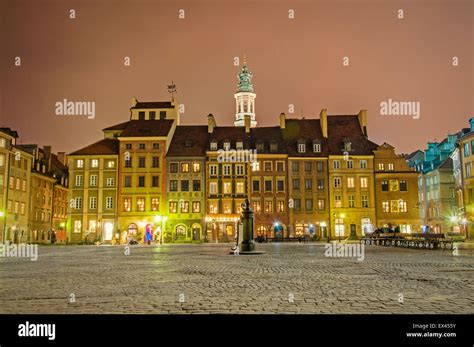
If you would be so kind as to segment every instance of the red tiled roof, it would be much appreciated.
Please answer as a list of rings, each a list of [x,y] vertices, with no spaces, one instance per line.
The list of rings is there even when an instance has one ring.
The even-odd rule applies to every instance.
[[[145,109],[164,108],[174,108],[174,107],[171,102],[167,101],[168,102],[137,102],[135,106],[132,107],[132,109]]]
[[[70,155],[111,155],[119,153],[119,141],[115,139],[103,139],[83,148],[69,154]]]
[[[181,157],[204,156],[206,155],[206,151],[208,144],[208,126],[192,125],[190,126],[177,126],[167,154],[168,157]]]
[[[327,139],[323,137],[319,119],[287,119],[285,123],[285,129],[281,129],[283,140],[285,141],[288,153],[291,156],[311,157],[318,156],[328,156],[328,150]],[[315,139],[321,143],[321,153],[314,153],[312,149],[312,144]],[[305,153],[298,153],[298,142],[304,142],[307,149]]]
[[[123,130],[118,137],[156,137],[167,136],[173,124],[173,120],[131,120],[125,125]]]
[[[102,131],[113,130],[123,130],[125,127],[129,122],[129,121],[121,123],[102,129],[104,130]]]
[[[223,148],[223,142],[227,141],[231,142],[231,148],[235,148],[235,143],[238,141],[242,141],[244,144],[244,148],[249,148],[250,142],[250,133],[245,133],[245,127],[227,126],[222,126],[213,128],[213,133],[208,135],[209,143],[215,141],[218,143],[218,148]]]
[[[334,155],[343,154],[344,139],[350,140],[353,149],[350,153],[350,155],[372,155],[374,150],[379,146],[366,138],[361,129],[357,115],[327,115],[328,123],[328,142],[330,154]]]

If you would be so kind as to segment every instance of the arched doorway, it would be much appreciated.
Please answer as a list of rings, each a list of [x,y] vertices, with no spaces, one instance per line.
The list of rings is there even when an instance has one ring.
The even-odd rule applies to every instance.
[[[273,230],[274,234],[274,237],[278,239],[282,239],[284,236],[284,228],[282,224],[278,223],[279,224],[274,224]]]
[[[127,238],[129,239],[131,238],[135,239],[137,237],[138,231],[138,226],[136,224],[132,223],[128,226]]]
[[[193,224],[191,228],[192,232],[192,240],[195,241],[196,241],[200,240],[201,236],[201,229],[202,229],[200,224]]]
[[[186,239],[186,233],[187,229],[185,225],[181,224],[177,224],[175,228],[175,240],[178,241],[182,241]]]

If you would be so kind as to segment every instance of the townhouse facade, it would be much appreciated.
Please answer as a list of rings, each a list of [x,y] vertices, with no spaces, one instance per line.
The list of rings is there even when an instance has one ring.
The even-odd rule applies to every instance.
[[[213,115],[207,116],[207,125],[180,125],[179,105],[174,98],[169,102],[143,102],[133,99],[128,121],[104,129],[104,139],[69,155],[70,190],[71,200],[69,220],[71,242],[84,241],[86,237],[103,242],[125,242],[132,237],[142,242],[146,234],[165,242],[223,242],[235,240],[239,228],[242,203],[248,198],[254,211],[255,236],[271,238],[306,237],[317,239],[359,238],[377,228],[390,224],[399,224],[405,232],[415,231],[420,225],[414,214],[416,189],[413,185],[415,174],[390,145],[379,146],[368,139],[367,111],[363,110],[353,115],[328,115],[326,110],[321,111],[319,119],[288,118],[280,113],[278,126],[256,127],[255,93],[250,72],[245,64],[238,76],[239,82],[234,96],[236,107],[234,126],[218,126]],[[394,166],[390,172],[380,169],[381,165]],[[379,202],[379,197],[389,204]]]
[[[120,237],[117,233],[117,192],[119,143],[117,139],[107,137],[72,153],[68,156],[69,178],[69,194],[68,233],[68,242],[75,243],[112,242]]]
[[[379,227],[389,228],[398,227],[401,233],[408,233],[420,231],[421,229],[420,209],[418,197],[418,174],[415,169],[410,167],[404,157],[396,154],[394,147],[385,142],[374,151],[375,178],[376,210],[377,219]]]

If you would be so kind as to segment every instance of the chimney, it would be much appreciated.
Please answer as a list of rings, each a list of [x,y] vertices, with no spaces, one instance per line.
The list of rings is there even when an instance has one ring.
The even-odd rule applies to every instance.
[[[65,152],[58,152],[57,155],[57,159],[64,165],[66,165],[66,157]]]
[[[327,116],[327,109],[322,109],[320,113],[320,123],[322,134],[323,137],[326,138],[328,137],[328,133]]]
[[[248,133],[250,132],[251,120],[251,116],[246,114],[244,117],[245,132]]]
[[[280,127],[281,129],[285,129],[286,123],[286,117],[285,113],[281,113],[280,116]]]
[[[47,169],[48,171],[51,167],[51,146],[43,146],[43,149],[45,160],[47,163]]]
[[[363,109],[362,111],[361,109],[358,115],[359,124],[360,124],[362,131],[365,136],[369,136],[367,134],[367,110]]]
[[[469,119],[470,129],[471,132],[474,132],[474,117]]]
[[[213,133],[213,131],[216,126],[216,123],[213,114],[209,114],[208,117],[208,133]]]
[[[131,106],[132,108],[135,107],[138,102],[137,98],[133,97],[135,98],[132,98],[131,102]]]

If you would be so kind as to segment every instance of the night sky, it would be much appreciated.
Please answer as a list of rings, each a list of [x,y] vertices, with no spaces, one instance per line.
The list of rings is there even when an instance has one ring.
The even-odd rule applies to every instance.
[[[473,70],[474,2],[469,0],[421,1],[356,0],[338,1],[120,1],[116,0],[80,1],[40,1],[2,0],[0,6],[0,93],[0,124],[18,130],[21,143],[52,145],[54,152],[78,149],[103,137],[101,128],[129,120],[130,98],[135,97],[142,101],[169,100],[167,85],[173,80],[178,88],[177,100],[185,106],[181,124],[207,124],[206,114],[214,113],[218,125],[233,125],[235,110],[234,97],[239,67],[234,66],[234,57],[246,54],[249,68],[254,76],[257,122],[262,126],[277,125],[280,112],[286,112],[289,117],[318,118],[321,108],[328,108],[328,114],[356,114],[362,108],[368,109],[369,138],[377,143],[387,142],[395,146],[400,153],[424,148],[427,141],[438,140],[468,125],[468,119],[474,115]],[[55,103],[63,100],[96,102],[96,115],[93,120],[83,116],[61,116],[55,114]],[[380,103],[387,100],[421,102],[421,119],[408,116],[384,116],[380,114]],[[124,66],[124,57],[131,57],[131,66]],[[404,19],[398,19],[398,9],[404,9]],[[295,106],[294,115],[287,112],[290,104]],[[75,9],[76,19],[70,19],[70,9]],[[21,66],[15,66],[15,57],[21,57]],[[343,57],[349,57],[349,66],[343,66]],[[458,57],[459,65],[453,67],[453,57]],[[294,19],[289,19],[289,10],[294,10]],[[184,10],[184,19],[179,19],[180,9]]]

